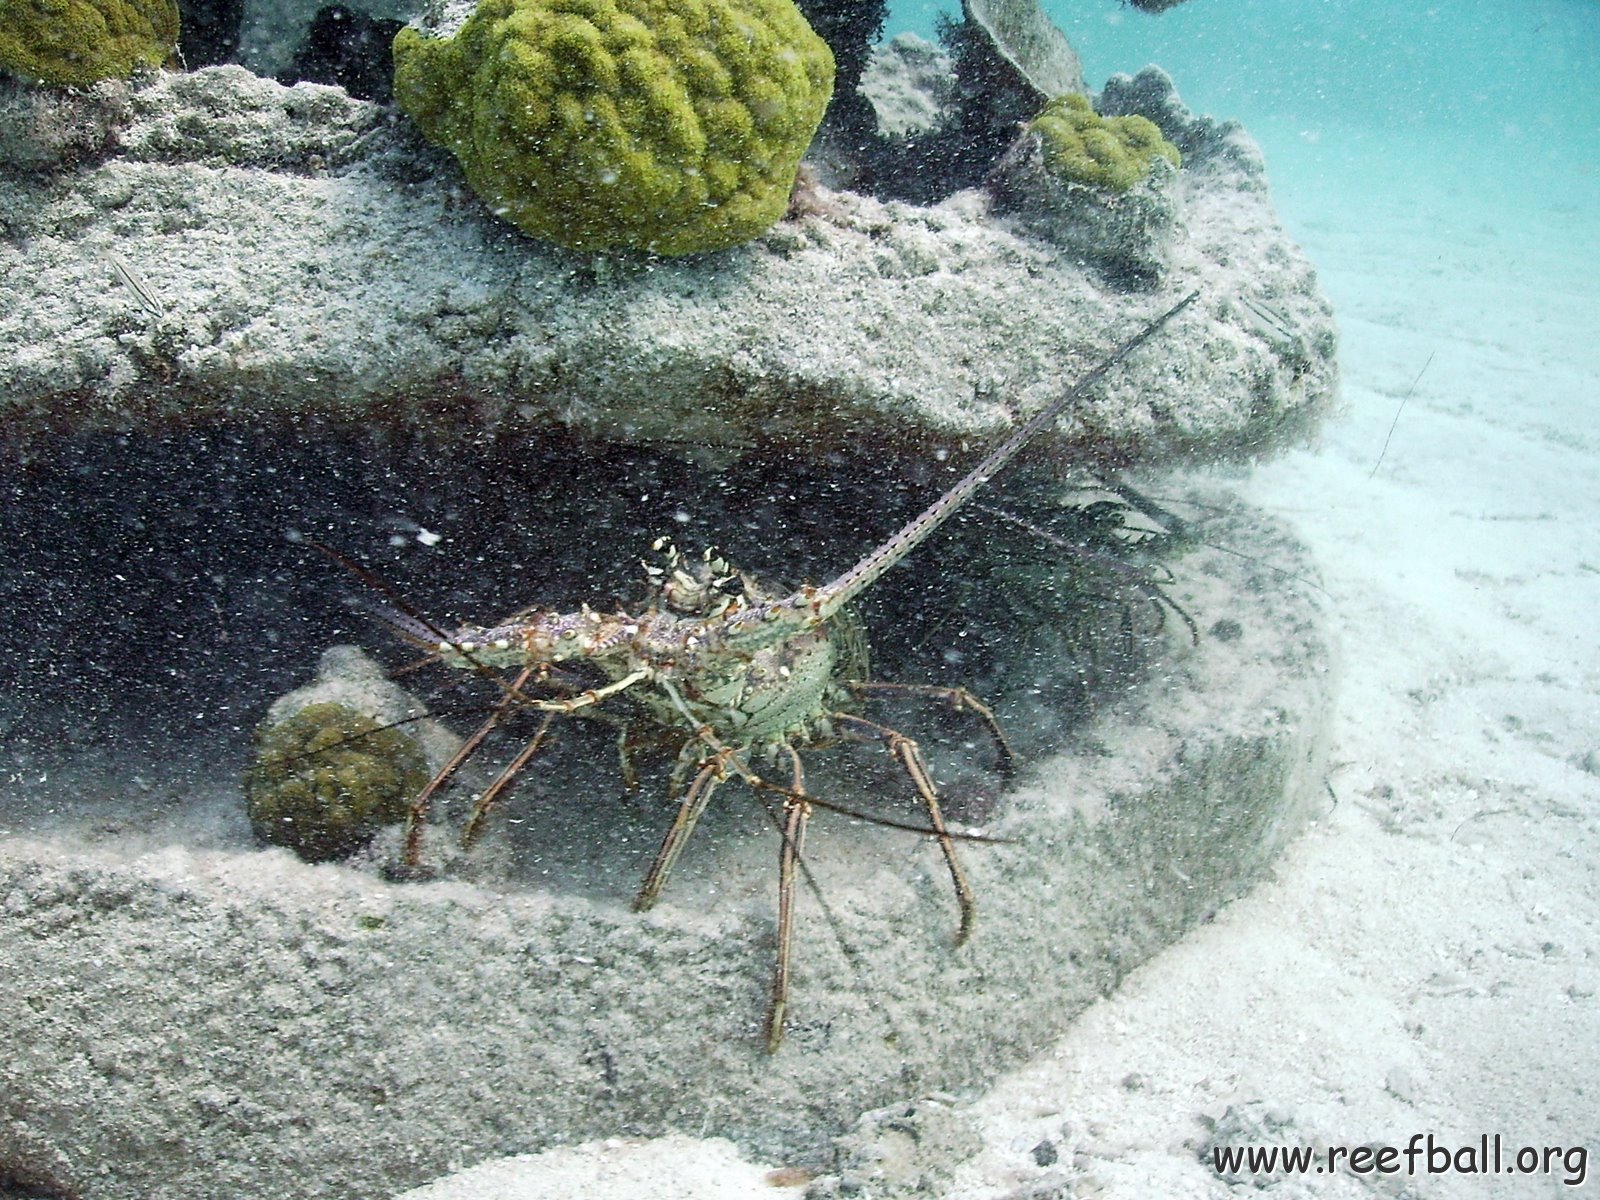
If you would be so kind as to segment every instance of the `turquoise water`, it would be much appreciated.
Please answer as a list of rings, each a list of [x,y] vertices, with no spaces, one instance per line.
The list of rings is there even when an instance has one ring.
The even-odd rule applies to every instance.
[[[1600,5],[1590,0],[1460,0],[1432,5],[1276,0],[1192,0],[1162,14],[1145,14],[1115,0],[1053,1],[1044,8],[1077,48],[1092,86],[1098,87],[1108,75],[1156,62],[1177,78],[1192,106],[1222,115],[1315,123],[1436,124],[1479,127],[1506,137],[1501,125],[1511,113],[1534,119],[1566,140],[1600,147],[1600,76],[1593,70],[1600,45]],[[933,38],[935,15],[949,6],[908,1],[894,6],[885,32],[910,31]]]
[[[1543,187],[1592,186],[1600,176],[1600,4],[1590,0],[1457,0],[1427,6],[1341,0],[1192,0],[1162,14],[1146,14],[1114,0],[1052,1],[1044,6],[1081,55],[1089,85],[1098,89],[1109,75],[1156,63],[1170,73],[1191,109],[1243,121],[1266,150],[1278,186],[1286,173],[1334,161],[1353,143],[1376,154],[1390,146],[1397,185],[1411,172],[1418,143],[1467,172],[1487,191],[1513,194],[1532,177]],[[885,32],[909,31],[932,38],[940,5],[909,0],[893,7]]]

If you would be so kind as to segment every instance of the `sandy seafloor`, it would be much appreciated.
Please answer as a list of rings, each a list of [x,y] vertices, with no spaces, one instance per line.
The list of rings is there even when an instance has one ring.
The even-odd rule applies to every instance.
[[[1196,109],[1241,118],[1265,148],[1279,210],[1316,265],[1341,318],[1345,409],[1313,447],[1258,466],[1239,481],[1245,497],[1290,520],[1320,564],[1343,659],[1327,811],[1281,860],[1273,878],[1138,971],[1029,1066],[1005,1078],[974,1106],[987,1148],[935,1193],[956,1200],[1044,1195],[1081,1197],[1390,1196],[1491,1198],[1580,1194],[1600,1187],[1600,1161],[1587,1161],[1581,1188],[1570,1157],[1547,1174],[1270,1175],[1225,1182],[1200,1157],[1214,1123],[1262,1146],[1405,1146],[1417,1134],[1453,1150],[1499,1135],[1508,1160],[1517,1147],[1580,1147],[1600,1156],[1600,363],[1600,6],[1563,0],[1531,4],[1473,2],[1376,17],[1364,32],[1354,4],[1293,6],[1304,22],[1262,3],[1195,2],[1192,45],[1169,26],[1170,49],[1152,51]],[[598,1150],[589,1156],[561,1152],[572,1194],[669,1197],[796,1194],[713,1157]],[[1097,39],[1139,45],[1149,34],[1069,25],[1094,75],[1144,62],[1093,57]],[[1251,52],[1279,53],[1260,88],[1248,83]],[[1058,1159],[1042,1172],[1032,1150],[1048,1141]]]
[[[1316,265],[1341,320],[1345,411],[1315,447],[1257,467],[1241,485],[1246,497],[1292,521],[1322,569],[1344,662],[1326,813],[1280,862],[1275,877],[1134,974],[1054,1048],[999,1084],[978,1105],[989,1149],[946,1192],[952,1198],[998,1197],[1038,1173],[1027,1151],[1047,1137],[1057,1144],[1073,1196],[1225,1196],[1250,1187],[1221,1182],[1195,1152],[1231,1105],[1266,1145],[1405,1144],[1416,1133],[1456,1148],[1499,1133],[1505,1146],[1583,1146],[1600,1155],[1600,341],[1600,93],[1577,65],[1600,61],[1600,7],[1466,4],[1460,15],[1505,18],[1457,40],[1436,8],[1439,57],[1461,56],[1453,88],[1420,95],[1376,48],[1366,71],[1395,104],[1322,122],[1314,110],[1245,117],[1265,149],[1279,210]],[[1275,1196],[1546,1196],[1573,1193],[1559,1164],[1552,1175],[1255,1178]],[[1322,45],[1359,78],[1369,46]]]
[[[1053,1049],[997,1087],[981,1104],[991,1150],[949,1195],[995,1196],[1009,1156],[1067,1128],[1100,1192],[1082,1184],[1074,1196],[1229,1195],[1192,1149],[1229,1106],[1261,1101],[1266,1143],[1404,1144],[1417,1132],[1456,1146],[1501,1133],[1505,1144],[1600,1148],[1600,537],[1600,241],[1593,229],[1599,171],[1538,173],[1509,194],[1483,195],[1475,163],[1443,159],[1396,180],[1377,140],[1272,160],[1276,192],[1291,227],[1305,243],[1342,318],[1346,415],[1328,428],[1320,446],[1255,469],[1242,488],[1249,499],[1290,518],[1321,566],[1343,652],[1328,813],[1285,855],[1272,880],[1136,973]],[[1555,1178],[1391,1178],[1426,1196],[1545,1196],[1569,1191]],[[1322,1177],[1276,1183],[1275,1196],[1351,1196],[1389,1189],[1368,1179]]]

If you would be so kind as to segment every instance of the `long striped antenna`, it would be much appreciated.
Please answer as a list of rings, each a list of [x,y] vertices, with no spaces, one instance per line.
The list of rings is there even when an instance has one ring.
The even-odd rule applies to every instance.
[[[350,572],[393,605],[395,612],[375,614],[404,640],[436,654],[440,647],[447,647],[461,655],[475,673],[487,680],[500,690],[506,698],[529,707],[536,707],[534,700],[525,695],[521,689],[526,677],[516,683],[510,683],[498,672],[475,657],[470,649],[457,643],[454,635],[447,632],[416,609],[382,578],[338,551],[315,539],[308,539],[306,543]]]
[[[835,581],[820,588],[820,598],[810,606],[823,620],[832,616],[939,527],[1043,430],[1054,423],[1064,410],[1149,339],[1198,297],[1198,291],[1191,292],[1125,342],[1057,399],[1043,408],[985,457],[975,468],[931,505]],[[796,595],[793,607],[805,607],[804,597]]]

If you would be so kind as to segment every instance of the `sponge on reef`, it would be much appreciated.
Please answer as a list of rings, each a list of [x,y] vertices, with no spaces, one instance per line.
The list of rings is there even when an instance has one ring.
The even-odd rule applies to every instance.
[[[1158,127],[1145,117],[1134,115],[1108,118],[1097,115],[1086,96],[1070,93],[1051,99],[1028,127],[1039,136],[1045,165],[1059,180],[1124,193],[1149,176],[1156,160],[1164,158],[1175,168],[1181,165],[1179,150],[1163,137]]]
[[[85,86],[103,79],[128,77],[140,66],[159,67],[172,55],[179,37],[179,13],[175,0],[0,0],[0,68],[23,78],[54,85]]]
[[[529,234],[572,248],[593,251],[630,247],[672,255],[717,249],[754,238],[783,215],[798,166],[830,100],[834,57],[790,0],[483,0],[453,38],[435,40],[408,26],[394,40],[396,99],[429,139],[456,154],[469,182],[494,211]]]
[[[429,780],[426,756],[416,741],[398,728],[381,725],[369,716],[340,703],[318,701],[283,719],[270,718],[257,729],[255,755],[245,774],[245,789],[252,829],[261,842],[288,846],[306,861],[319,862],[346,857],[367,844],[382,826],[402,820],[412,799]]]

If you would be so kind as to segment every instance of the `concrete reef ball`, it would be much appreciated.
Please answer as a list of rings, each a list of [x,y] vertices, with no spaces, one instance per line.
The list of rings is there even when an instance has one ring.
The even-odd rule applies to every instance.
[[[309,705],[281,721],[266,720],[256,731],[256,751],[245,777],[245,791],[252,828],[259,841],[288,847],[310,863],[344,858],[365,846],[383,826],[403,819],[410,801],[429,781],[426,757],[414,739],[399,729],[384,727],[365,714],[341,704],[324,702]]]
[[[0,0],[0,69],[25,79],[60,86],[86,86],[103,79],[128,77],[141,67],[160,67],[174,53],[179,35],[179,12],[175,0]]]
[[[1179,151],[1149,119],[1135,115],[1108,118],[1097,115],[1086,96],[1070,93],[1050,100],[1028,127],[1040,137],[1046,168],[1060,180],[1115,192],[1126,192],[1149,176],[1156,159],[1165,158],[1175,168],[1182,166]]]
[[[830,100],[834,69],[833,55],[790,0],[483,0],[452,39],[435,39],[407,26],[394,39],[396,99],[429,140],[454,152],[471,185],[496,213],[531,235],[574,249],[597,251],[626,247],[675,256],[718,249],[755,238],[783,215],[799,164]]]

